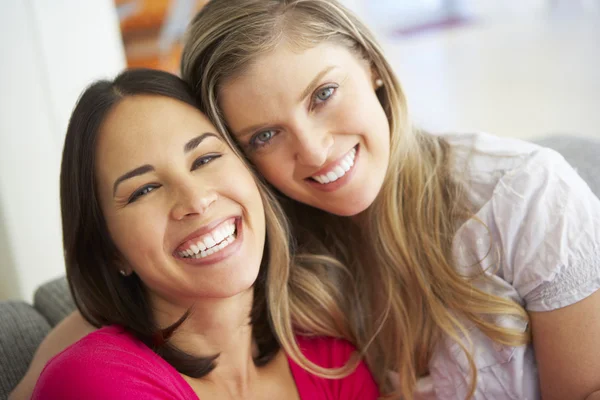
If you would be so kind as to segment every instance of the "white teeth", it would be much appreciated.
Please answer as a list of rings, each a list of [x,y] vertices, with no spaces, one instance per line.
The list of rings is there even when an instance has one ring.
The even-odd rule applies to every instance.
[[[216,243],[212,236],[206,236],[208,237],[204,238],[204,243],[208,249],[209,248],[213,247]]]
[[[178,256],[186,258],[202,258],[214,253],[222,249],[235,240],[236,224],[230,221],[227,223],[217,228],[217,229],[201,238],[197,243],[191,244],[189,248],[178,252]]]
[[[350,170],[351,166],[346,160],[345,158],[340,164],[340,165],[344,172],[346,172]]]
[[[314,180],[321,184],[326,184],[337,180],[345,175],[353,166],[356,155],[356,148],[353,148],[331,171],[324,175],[312,176]]]
[[[215,245],[215,246],[205,250],[202,250],[195,254],[193,251],[189,250],[179,253],[180,256],[189,258],[193,258],[197,259],[199,258],[203,258],[218,252],[226,247],[237,239],[232,234],[224,238],[220,243]],[[235,228],[234,231],[235,234]]]

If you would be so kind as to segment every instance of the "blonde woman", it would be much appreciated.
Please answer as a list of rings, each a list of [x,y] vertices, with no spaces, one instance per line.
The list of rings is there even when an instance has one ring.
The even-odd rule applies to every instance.
[[[191,22],[182,61],[182,77],[193,85],[206,110],[219,128],[226,129],[264,178],[283,195],[300,250],[309,252],[322,245],[349,267],[362,284],[361,299],[367,319],[347,308],[361,347],[367,350],[369,365],[384,389],[391,370],[397,394],[405,398],[474,399],[583,399],[600,388],[600,227],[600,202],[558,153],[529,144],[481,134],[434,136],[413,129],[408,120],[406,103],[400,85],[372,35],[356,17],[334,0],[213,0]]]
[[[321,270],[337,267],[325,258],[313,258],[318,262],[291,266],[286,221],[276,202],[198,109],[189,88],[177,77],[162,71],[132,70],[119,75],[114,81],[100,81],[87,88],[74,110],[66,136],[61,171],[61,197],[67,277],[81,314],[99,329],[66,349],[48,363],[38,381],[32,399],[238,399],[375,400],[378,396],[377,386],[365,365],[352,358],[353,347],[341,339],[314,337],[314,333],[328,331],[338,337],[348,335],[332,321],[343,321],[339,305],[343,296],[319,276]],[[312,325],[321,325],[310,337],[295,334],[297,329],[306,334]],[[291,319],[296,309],[304,311],[303,318]],[[304,297],[320,303],[305,303]]]
[[[355,16],[334,0],[211,0],[190,25],[182,63],[182,76],[190,83],[216,126],[227,131],[264,178],[281,194],[300,251],[307,253],[327,251],[345,264],[359,283],[359,307],[345,307],[355,344],[365,351],[369,365],[384,392],[407,399],[584,399],[600,388],[600,245],[600,202],[558,153],[526,143],[482,134],[429,135],[410,126],[406,103],[399,83],[373,36]],[[43,350],[40,360],[59,347],[60,343]],[[343,282],[335,282],[342,291],[350,292]],[[67,323],[74,329],[83,327],[78,321]]]

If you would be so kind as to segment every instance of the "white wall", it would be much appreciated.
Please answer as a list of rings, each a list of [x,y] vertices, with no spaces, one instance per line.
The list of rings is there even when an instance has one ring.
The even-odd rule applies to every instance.
[[[3,0],[0,6],[0,48],[2,60],[0,64],[0,300],[9,298],[31,300],[35,289],[40,284],[50,279],[64,274],[59,203],[59,170],[63,140],[70,113],[81,91],[94,79],[115,76],[125,65],[117,17],[112,0]]]
[[[424,34],[398,38],[387,43],[386,53],[402,84],[413,120],[418,126],[434,131],[487,131],[494,134],[532,140],[557,133],[600,138],[600,45],[600,13],[587,8],[583,1],[564,0],[558,9],[552,8],[549,1],[524,0],[520,2],[497,2],[493,0],[463,0],[479,7],[473,9],[475,22],[456,29],[430,31]]]

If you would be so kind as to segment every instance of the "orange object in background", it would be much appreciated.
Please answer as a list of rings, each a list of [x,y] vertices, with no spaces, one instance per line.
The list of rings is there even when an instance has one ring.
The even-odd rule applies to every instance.
[[[173,7],[181,6],[180,0],[114,0],[120,15],[120,24],[128,68],[144,67],[164,70],[175,73],[179,73],[179,64],[182,48],[181,37],[174,38],[167,48],[161,48],[161,39],[164,41],[165,24],[174,23],[167,18]],[[194,3],[190,13],[178,22],[177,30],[182,30],[189,21],[201,8],[209,0],[188,0]]]

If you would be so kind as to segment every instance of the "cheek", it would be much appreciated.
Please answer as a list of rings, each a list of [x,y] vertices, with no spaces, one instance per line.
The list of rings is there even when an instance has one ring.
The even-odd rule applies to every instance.
[[[110,234],[113,241],[117,248],[124,257],[126,261],[134,267],[146,264],[148,259],[153,257],[157,252],[161,252],[163,248],[163,238],[160,232],[165,232],[165,223],[151,216],[159,215],[156,210],[141,207],[134,213],[112,216],[107,222]]]
[[[339,108],[338,117],[339,122],[345,127],[345,131],[350,132],[354,132],[365,135],[366,140],[368,145],[372,147],[380,147],[384,151],[389,147],[390,133],[389,123],[386,115],[375,93],[369,88],[364,88],[360,97],[364,99],[362,103],[353,98],[348,98],[344,99],[344,106]]]
[[[279,189],[286,186],[287,183],[291,182],[295,167],[295,161],[293,152],[289,150],[290,143],[283,141],[280,143],[273,145],[274,149],[268,149],[267,152],[250,157],[251,161],[260,175],[273,186]]]
[[[251,217],[255,220],[264,220],[264,209],[262,203],[262,201],[258,187],[250,171],[245,170],[244,175],[246,175],[243,180],[244,184],[238,186],[238,197],[243,207],[247,209],[252,214]]]
[[[265,227],[265,214],[260,192],[256,183],[252,172],[246,169],[244,165],[240,163],[239,168],[240,173],[238,174],[239,178],[233,188],[232,195],[235,201],[239,203],[247,212],[251,220],[253,230],[260,236],[264,235]]]
[[[263,214],[262,208],[262,204],[259,190],[253,174],[242,161],[235,156],[231,155],[228,159],[227,163],[220,166],[218,172],[213,175],[214,183],[223,196],[229,198],[243,207],[249,210],[255,210],[258,206],[260,209],[260,213]]]

